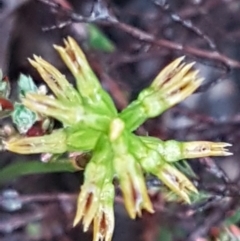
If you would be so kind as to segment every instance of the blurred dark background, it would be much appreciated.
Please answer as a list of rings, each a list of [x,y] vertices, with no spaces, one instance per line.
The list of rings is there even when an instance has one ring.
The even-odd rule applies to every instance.
[[[16,87],[16,82],[20,73],[31,74],[39,85],[42,81],[26,60],[34,54],[42,56],[72,79],[53,48],[52,44],[61,44],[64,37],[70,35],[76,38],[85,51],[92,66],[104,86],[112,95],[119,109],[123,108],[128,102],[136,97],[140,90],[149,85],[160,69],[178,56],[186,55],[188,61],[196,61],[196,66],[205,80],[203,89],[179,105],[166,112],[158,118],[148,121],[140,131],[141,133],[156,136],[162,139],[222,141],[232,143],[234,156],[226,158],[205,159],[192,161],[192,168],[196,172],[199,187],[204,191],[214,193],[221,198],[206,204],[207,208],[201,211],[198,206],[187,207],[183,205],[166,204],[160,195],[154,194],[153,197],[157,212],[153,215],[144,214],[142,219],[131,221],[126,214],[121,202],[116,201],[116,228],[113,241],[139,240],[146,241],[194,240],[198,241],[215,240],[216,235],[211,232],[215,225],[221,234],[222,223],[228,215],[235,213],[239,208],[237,187],[239,183],[240,125],[240,68],[232,65],[230,60],[223,62],[214,60],[210,54],[203,58],[193,52],[174,49],[141,40],[115,26],[101,24],[95,24],[115,46],[114,51],[104,51],[89,46],[89,35],[86,23],[73,23],[62,28],[55,28],[51,30],[44,30],[67,20],[69,16],[63,11],[73,11],[86,17],[91,13],[94,1],[64,0],[56,1],[64,8],[59,11],[37,0],[0,0],[0,67],[5,75],[9,76],[12,86],[13,98]],[[119,20],[144,31],[158,39],[165,39],[182,46],[205,51],[214,52],[240,62],[240,1],[236,0],[161,0],[157,1],[143,0],[116,0],[108,2],[110,10]],[[65,241],[78,240],[91,240],[91,232],[83,235],[80,225],[72,230],[72,224],[75,208],[75,200],[82,179],[79,175],[62,173],[22,177],[1,186],[0,207],[0,240],[6,241],[51,240]],[[0,168],[23,158],[17,155],[1,154]],[[153,177],[148,183],[150,191],[160,185]],[[235,199],[230,195],[234,186]],[[236,223],[234,235],[238,230],[238,223]]]

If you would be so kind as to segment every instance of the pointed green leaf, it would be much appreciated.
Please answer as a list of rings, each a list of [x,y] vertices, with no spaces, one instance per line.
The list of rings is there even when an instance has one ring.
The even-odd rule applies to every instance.
[[[44,163],[39,161],[23,162],[17,162],[10,165],[2,169],[0,169],[0,183],[3,183],[19,177],[24,175],[39,174],[49,173],[60,172],[75,172],[76,170],[71,162],[66,159],[61,159],[63,160],[59,160],[56,162]]]
[[[115,47],[111,40],[107,38],[99,28],[92,24],[88,24],[87,27],[88,32],[89,36],[88,42],[90,47],[107,52],[112,52],[114,51]]]
[[[188,176],[192,178],[197,178],[197,176],[191,167],[188,163],[187,161],[183,160],[180,162],[175,162],[174,165],[176,167],[183,173]]]

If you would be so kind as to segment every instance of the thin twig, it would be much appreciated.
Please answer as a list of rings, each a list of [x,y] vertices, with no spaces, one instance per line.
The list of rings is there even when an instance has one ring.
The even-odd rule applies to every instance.
[[[223,64],[223,65],[227,66],[227,69],[232,68],[240,68],[240,62],[236,60],[230,58],[216,51],[209,51],[201,49],[194,47],[187,46],[164,39],[158,39],[153,35],[133,26],[127,24],[119,21],[117,19],[107,7],[104,1],[100,0],[96,1],[95,6],[92,12],[89,17],[85,17],[77,13],[69,11],[63,9],[57,4],[53,1],[47,0],[38,0],[56,9],[62,10],[66,12],[66,14],[72,22],[94,22],[105,25],[110,26],[114,26],[119,29],[127,33],[141,41],[142,41],[162,47],[165,47],[172,50],[179,51],[185,54],[193,55],[193,56],[207,59],[212,61],[216,61]],[[65,23],[69,23],[68,21]]]
[[[173,21],[180,24],[189,30],[193,32],[197,35],[205,40],[208,44],[210,48],[214,51],[218,51],[216,43],[207,35],[200,29],[197,26],[193,25],[192,21],[190,20],[186,20],[184,19],[179,15],[173,11],[171,9],[169,4],[165,1],[163,1],[153,0],[156,5],[160,7],[163,11],[169,15]]]
[[[173,42],[168,40],[162,39],[157,39],[152,35],[144,31],[137,28],[121,22],[115,22],[114,25],[125,32],[142,41],[144,41],[150,43],[173,50],[184,52],[184,54],[189,54],[194,56],[217,61],[232,68],[240,68],[240,62],[232,59],[222,54],[215,51],[209,51],[193,47],[185,46],[181,44]]]

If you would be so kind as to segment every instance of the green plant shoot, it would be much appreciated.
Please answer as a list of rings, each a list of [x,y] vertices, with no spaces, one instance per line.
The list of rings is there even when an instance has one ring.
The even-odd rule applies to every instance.
[[[138,136],[132,132],[149,119],[157,116],[191,95],[201,84],[203,79],[198,76],[198,71],[193,69],[193,63],[186,64],[183,57],[178,58],[162,70],[149,87],[143,90],[135,101],[119,113],[116,108],[111,97],[102,87],[98,79],[90,67],[84,54],[75,41],[69,37],[65,42],[65,47],[54,46],[75,78],[76,82],[76,89],[70,84],[63,74],[42,58],[36,56],[29,60],[39,73],[52,92],[54,96],[47,95],[36,91],[26,91],[21,97],[21,105],[39,116],[56,119],[62,123],[62,127],[45,135],[30,137],[23,134],[19,135],[9,136],[2,141],[4,150],[25,154],[41,153],[60,154],[75,152],[80,153],[91,153],[91,159],[87,162],[84,172],[84,182],[80,189],[77,205],[77,210],[74,222],[74,226],[82,222],[84,231],[88,231],[89,227],[93,222],[93,241],[103,240],[111,241],[114,229],[114,203],[115,191],[112,179],[118,179],[127,212],[132,219],[141,216],[143,209],[151,213],[154,211],[145,183],[144,174],[149,173],[159,178],[168,188],[170,192],[174,192],[183,202],[190,203],[190,196],[198,192],[194,184],[173,164],[179,160],[209,156],[227,156],[232,154],[226,149],[230,144],[226,143],[216,143],[203,141],[189,142],[180,142],[173,140],[165,141],[147,136]]]

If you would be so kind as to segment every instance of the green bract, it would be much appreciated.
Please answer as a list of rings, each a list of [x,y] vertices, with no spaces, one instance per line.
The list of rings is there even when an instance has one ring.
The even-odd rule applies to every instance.
[[[17,126],[16,127],[21,134],[25,134],[33,125],[37,120],[38,118],[37,114],[24,106],[22,103],[17,103],[17,101],[14,105],[14,110],[11,115],[13,123]],[[33,80],[30,76],[27,76],[23,74],[20,74],[18,81],[18,85],[19,97],[24,96],[29,92],[33,92],[37,93],[38,89]]]
[[[144,179],[144,174],[149,173],[156,176],[173,192],[183,201],[190,203],[190,195],[198,192],[192,182],[180,171],[175,167],[174,162],[182,159],[209,156],[224,156],[231,155],[226,148],[231,144],[225,143],[199,142],[179,142],[172,140],[165,142],[156,138],[144,136],[138,136],[132,132],[148,119],[155,117],[192,94],[199,86],[203,80],[198,77],[198,72],[192,69],[193,64],[185,64],[182,57],[175,60],[162,70],[150,86],[141,92],[136,100],[120,113],[116,109],[113,101],[109,95],[102,87],[98,79],[90,67],[84,54],[72,37],[65,41],[65,47],[54,46],[75,78],[77,88],[75,89],[57,69],[41,58],[36,56],[30,62],[37,70],[51,90],[55,97],[27,91],[22,98],[22,104],[33,112],[43,116],[52,117],[62,123],[62,128],[54,131],[50,134],[39,137],[16,136],[3,141],[5,149],[22,154],[42,153],[61,154],[66,152],[91,153],[92,157],[87,164],[84,173],[85,177],[78,200],[77,210],[74,225],[81,221],[83,222],[84,231],[88,230],[89,224],[94,223],[94,241],[101,240],[111,241],[114,225],[114,214],[113,210],[114,192],[113,179],[118,178],[126,208],[131,218],[141,215],[143,209],[154,212]]]
[[[18,85],[20,94],[24,95],[28,92],[37,92],[38,90],[38,89],[34,82],[33,83],[33,79],[29,76],[23,75],[25,74],[20,74],[18,81]]]
[[[19,103],[15,103],[14,107],[14,111],[12,113],[12,118],[14,125],[15,123],[18,130],[21,134],[26,133],[32,126],[36,121],[37,119],[37,114],[34,112],[25,107],[24,105]]]

